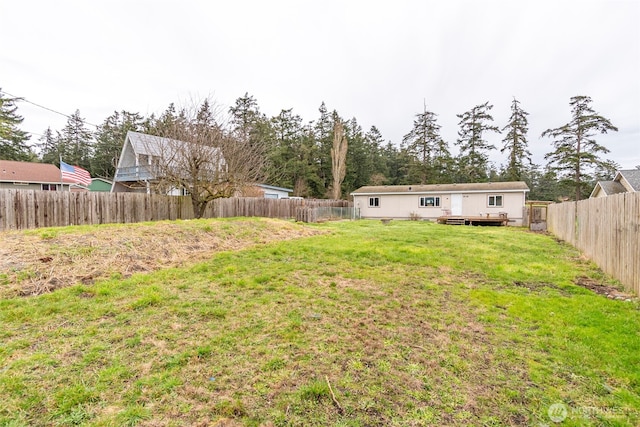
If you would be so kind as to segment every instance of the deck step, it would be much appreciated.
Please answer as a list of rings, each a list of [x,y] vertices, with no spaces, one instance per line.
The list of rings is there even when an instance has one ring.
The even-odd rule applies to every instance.
[[[465,225],[465,219],[463,218],[448,218],[446,222],[447,225]]]

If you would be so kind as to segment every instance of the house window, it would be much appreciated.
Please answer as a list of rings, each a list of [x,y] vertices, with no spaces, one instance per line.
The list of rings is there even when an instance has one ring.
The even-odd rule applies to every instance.
[[[501,195],[489,195],[488,198],[488,207],[503,207],[503,196]]]
[[[57,191],[57,185],[55,184],[41,184],[43,192],[44,191]]]
[[[422,207],[440,207],[440,197],[438,196],[431,196],[427,197],[420,197],[420,202],[419,206]]]
[[[369,200],[369,207],[379,207],[380,205],[379,197],[370,197]]]
[[[138,157],[138,164],[141,165],[149,165],[149,156],[145,154],[139,154]]]

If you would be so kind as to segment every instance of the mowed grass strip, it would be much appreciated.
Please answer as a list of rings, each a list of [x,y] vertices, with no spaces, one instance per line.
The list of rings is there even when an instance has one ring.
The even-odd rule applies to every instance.
[[[217,253],[205,262],[60,289],[42,296],[0,299],[0,425],[154,425],[343,426],[400,425],[550,425],[549,406],[562,402],[567,413],[562,425],[637,425],[640,421],[640,314],[638,302],[613,301],[573,284],[580,276],[609,285],[614,284],[576,251],[548,236],[511,228],[443,226],[424,222],[394,222],[386,226],[376,221],[324,223],[313,227],[328,233],[289,241],[265,243],[253,248]],[[251,229],[253,220],[241,219],[243,226]]]

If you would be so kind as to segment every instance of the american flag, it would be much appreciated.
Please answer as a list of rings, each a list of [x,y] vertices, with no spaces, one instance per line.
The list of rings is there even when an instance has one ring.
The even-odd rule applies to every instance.
[[[61,175],[63,180],[66,179],[69,181],[83,185],[86,187],[91,184],[91,177],[89,172],[77,166],[73,166],[68,164],[61,161],[60,164]]]

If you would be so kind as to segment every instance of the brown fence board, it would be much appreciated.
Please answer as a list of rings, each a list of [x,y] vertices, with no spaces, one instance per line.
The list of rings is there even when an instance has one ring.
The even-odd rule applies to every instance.
[[[571,244],[580,250],[604,271],[619,280],[627,289],[640,295],[640,193],[624,193],[605,197],[589,199],[578,202],[568,202],[549,206],[548,221],[548,230],[559,238]]]

